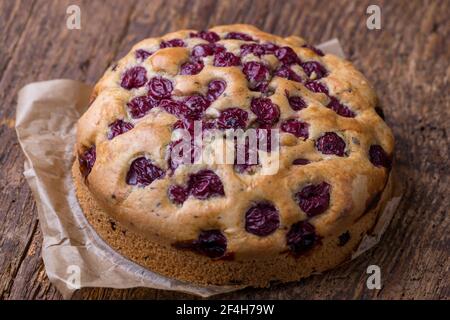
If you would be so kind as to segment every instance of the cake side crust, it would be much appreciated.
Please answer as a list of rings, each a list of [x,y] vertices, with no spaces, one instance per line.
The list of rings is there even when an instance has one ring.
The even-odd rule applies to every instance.
[[[202,256],[190,251],[162,245],[145,238],[122,225],[117,221],[113,220],[98,204],[92,196],[87,187],[75,161],[72,170],[78,201],[88,221],[102,239],[115,250],[130,260],[152,271],[168,277],[200,285],[231,285],[236,284],[257,287],[268,287],[271,281],[282,282],[297,281],[314,273],[321,272],[337,266],[350,259],[352,252],[357,248],[363,236],[373,228],[379,214],[393,194],[392,178],[389,181],[378,204],[358,219],[347,230],[351,237],[343,246],[339,235],[326,237],[321,239],[321,244],[301,256],[296,257],[288,253],[283,253],[269,259],[238,261],[228,257],[217,260]]]

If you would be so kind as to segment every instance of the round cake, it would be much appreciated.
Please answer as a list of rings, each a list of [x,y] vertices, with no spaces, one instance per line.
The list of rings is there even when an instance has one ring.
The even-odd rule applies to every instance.
[[[293,36],[284,38],[263,32],[250,25],[228,25],[215,27],[206,31],[184,30],[138,42],[125,57],[109,68],[94,88],[89,108],[78,121],[73,172],[78,200],[90,224],[111,247],[129,259],[159,274],[196,284],[267,286],[272,281],[294,281],[336,266],[349,259],[364,235],[370,232],[392,191],[390,175],[394,145],[392,132],[385,122],[374,91],[361,73],[349,62],[311,46],[301,38]],[[223,151],[225,161],[218,161],[210,153]]]

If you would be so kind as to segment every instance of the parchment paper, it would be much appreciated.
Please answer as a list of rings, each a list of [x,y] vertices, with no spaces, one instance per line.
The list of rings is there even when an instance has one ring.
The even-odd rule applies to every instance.
[[[75,124],[87,107],[92,87],[74,80],[53,80],[27,84],[19,93],[16,117],[16,130],[20,144],[26,157],[24,168],[24,174],[31,188],[37,204],[39,220],[43,236],[42,255],[48,277],[65,298],[70,298],[75,290],[84,287],[103,287],[122,288],[145,287],[185,292],[205,297],[241,289],[243,286],[198,286],[165,277],[145,269],[134,263],[112,250],[94,231],[85,218],[77,201],[71,175],[71,167],[73,160],[73,146],[75,142]],[[388,202],[371,235],[366,235],[358,248],[353,255],[353,259],[376,244],[388,225],[400,199],[400,193]],[[337,38],[318,46],[322,51],[344,57],[343,51]]]

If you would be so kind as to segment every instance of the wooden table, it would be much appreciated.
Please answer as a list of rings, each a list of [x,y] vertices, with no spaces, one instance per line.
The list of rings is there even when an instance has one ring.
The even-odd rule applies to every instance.
[[[380,244],[351,263],[320,276],[315,276],[297,283],[273,286],[269,289],[248,289],[220,296],[220,298],[341,299],[450,299],[449,264],[450,241],[449,196],[449,74],[450,1],[445,1],[245,1],[182,0],[126,1],[24,1],[0,0],[0,245],[0,299],[61,299],[60,295],[47,279],[40,254],[42,238],[37,217],[35,203],[22,173],[24,160],[14,129],[15,110],[18,90],[27,83],[58,78],[68,78],[94,83],[112,62],[125,54],[136,41],[182,28],[207,28],[214,25],[240,22],[253,24],[269,32],[281,35],[301,35],[315,44],[338,36],[348,57],[374,84],[384,105],[388,123],[392,126],[397,140],[397,163],[401,178],[407,186],[398,211]],[[159,299],[192,297],[185,294],[138,288],[130,290],[96,289],[83,289],[75,294],[75,298],[106,299],[139,298]],[[366,268],[373,263],[381,267],[382,290],[369,290],[366,286]],[[81,30],[67,30],[66,25],[66,9],[72,3],[81,7]],[[368,30],[366,26],[368,4],[379,4],[382,15],[381,30]]]

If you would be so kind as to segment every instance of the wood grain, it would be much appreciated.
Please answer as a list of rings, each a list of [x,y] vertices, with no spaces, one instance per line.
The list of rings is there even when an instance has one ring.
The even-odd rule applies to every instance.
[[[447,19],[450,9],[450,1],[332,1],[248,1],[244,0],[222,1],[206,0],[92,1],[5,1],[0,1],[0,102],[0,299],[61,299],[60,295],[47,279],[40,255],[42,238],[33,198],[22,174],[24,158],[20,150],[14,130],[15,108],[18,90],[29,82],[59,78],[69,78],[94,83],[111,63],[126,53],[135,41],[182,28],[207,28],[214,25],[240,22],[253,24],[269,32],[283,35],[298,34],[316,44],[334,37],[339,38],[349,59],[370,79],[376,88],[397,141],[397,162],[400,175],[406,186],[404,198],[394,219],[379,245],[354,261],[333,271],[292,284],[274,286],[269,289],[248,289],[220,296],[224,299],[267,299],[450,299],[450,287],[448,275],[450,264],[449,215],[449,137],[450,111],[448,89],[450,52],[448,43],[450,28]],[[192,298],[185,294],[141,288],[122,290],[85,288],[76,293],[75,298],[102,299],[142,298],[146,299]],[[65,23],[66,9],[69,4],[79,4],[82,14],[82,30],[68,30]],[[372,264],[381,266],[383,286],[381,290],[367,290],[366,285],[366,267]],[[382,30],[366,29],[366,9],[369,4],[379,4],[382,11]]]

